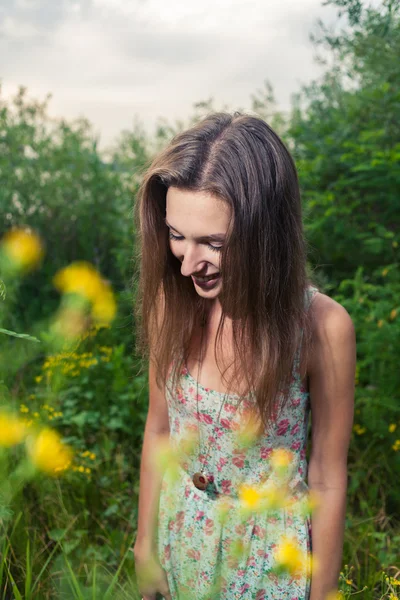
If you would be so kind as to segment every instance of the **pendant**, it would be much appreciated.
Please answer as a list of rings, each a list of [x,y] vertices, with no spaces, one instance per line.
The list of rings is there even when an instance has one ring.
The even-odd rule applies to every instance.
[[[196,488],[204,491],[207,487],[209,480],[206,474],[200,472],[196,472],[193,476],[192,480]]]

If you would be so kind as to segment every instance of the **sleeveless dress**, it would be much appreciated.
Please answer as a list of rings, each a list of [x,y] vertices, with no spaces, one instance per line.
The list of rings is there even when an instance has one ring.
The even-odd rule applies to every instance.
[[[238,491],[240,485],[258,486],[272,475],[269,458],[274,449],[283,448],[292,453],[294,468],[291,472],[289,486],[293,498],[300,500],[308,495],[306,448],[310,403],[309,394],[302,385],[299,370],[301,342],[294,362],[288,401],[271,428],[253,444],[244,448],[237,445],[235,435],[244,411],[252,405],[251,396],[236,406],[239,396],[232,394],[228,395],[200,386],[184,366],[177,387],[173,391],[168,378],[166,389],[169,417],[171,447],[178,449],[188,430],[200,428],[201,449],[206,449],[208,456],[198,454],[198,448],[180,460],[178,466],[165,469],[162,478],[158,511],[157,544],[159,561],[167,575],[172,600],[309,600],[311,580],[311,515],[292,510],[293,505],[281,506],[275,510],[241,512]],[[276,565],[274,553],[283,535],[294,536],[305,558],[304,567],[294,573],[273,571]],[[203,491],[193,486],[192,475],[203,468],[214,475],[214,481]],[[304,295],[307,309],[316,291],[315,287],[309,287]]]

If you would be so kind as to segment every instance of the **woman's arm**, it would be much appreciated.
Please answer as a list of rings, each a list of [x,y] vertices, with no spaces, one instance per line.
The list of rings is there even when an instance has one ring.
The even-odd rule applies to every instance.
[[[333,300],[322,294],[318,294],[313,303],[314,320],[313,333],[314,345],[308,368],[312,421],[312,444],[308,472],[308,487],[319,495],[320,505],[313,513],[311,518],[312,530],[312,553],[319,567],[312,574],[310,600],[324,600],[329,592],[337,591],[342,558],[347,489],[347,458],[353,424],[356,357],[356,340],[354,327],[350,317],[344,308]]]
[[[167,404],[164,391],[159,388],[156,381],[154,364],[150,361],[149,374],[149,408],[145,428],[141,459],[137,535],[134,550],[135,556],[144,556],[155,552],[157,518],[162,472],[155,465],[154,454],[162,439],[169,436],[169,425]]]

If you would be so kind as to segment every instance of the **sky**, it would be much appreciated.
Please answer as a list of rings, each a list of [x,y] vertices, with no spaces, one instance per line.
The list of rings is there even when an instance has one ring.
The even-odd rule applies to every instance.
[[[50,114],[70,119],[84,115],[91,121],[102,145],[111,144],[123,129],[131,129],[136,118],[150,131],[158,118],[186,120],[193,112],[193,103],[213,97],[215,109],[250,109],[252,96],[268,79],[273,87],[278,107],[283,110],[289,110],[292,94],[322,73],[322,67],[315,62],[316,51],[309,39],[310,32],[315,30],[318,18],[330,25],[337,20],[335,8],[323,5],[321,0],[128,0],[0,0],[0,79],[4,97],[11,97],[21,84],[27,87],[30,96],[43,100],[49,92],[52,96],[49,107]]]

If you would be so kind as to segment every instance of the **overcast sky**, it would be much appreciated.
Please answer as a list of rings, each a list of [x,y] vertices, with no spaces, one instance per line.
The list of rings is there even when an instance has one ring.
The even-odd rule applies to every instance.
[[[319,17],[329,24],[335,21],[336,10],[322,5],[322,0],[157,0],[0,0],[0,77],[4,95],[9,96],[21,85],[27,86],[31,95],[43,100],[50,91],[53,96],[49,106],[51,114],[71,118],[84,115],[93,123],[101,137],[102,145],[111,142],[123,128],[130,128],[136,115],[149,129],[160,115],[169,119],[186,118],[191,114],[193,103],[213,97],[217,108],[227,105],[231,108],[250,109],[250,95],[263,86],[265,78],[272,83],[279,106],[284,109],[290,107],[290,95],[322,72],[313,59],[315,52],[308,35],[314,28]]]

